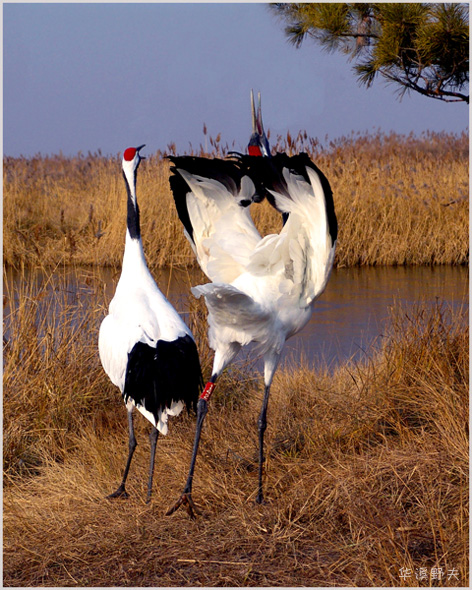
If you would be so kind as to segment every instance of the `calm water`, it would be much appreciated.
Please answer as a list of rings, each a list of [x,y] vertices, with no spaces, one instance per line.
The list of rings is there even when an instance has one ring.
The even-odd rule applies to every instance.
[[[334,270],[324,294],[316,303],[312,319],[302,331],[287,342],[282,362],[297,360],[301,353],[312,366],[325,363],[332,368],[350,358],[360,360],[365,354],[370,355],[381,342],[389,320],[389,310],[395,302],[399,302],[407,309],[411,308],[418,302],[429,307],[442,300],[453,307],[468,306],[468,267],[395,267],[342,269]],[[106,308],[114,292],[119,276],[119,271],[107,269],[92,269],[84,268],[78,272],[58,271],[64,280],[51,282],[44,291],[39,303],[44,306],[45,313],[53,313],[53,307],[48,306],[48,297],[54,298],[54,305],[66,304],[76,306],[79,317],[81,309],[93,305],[97,312],[97,321],[106,315]],[[196,285],[206,280],[200,271],[187,272],[173,269],[160,271],[154,276],[160,288],[178,310],[185,310],[191,297],[188,285]],[[27,274],[21,279],[19,274],[9,270],[4,276],[4,293],[11,294],[13,285],[22,279],[31,282],[38,288],[44,283],[45,276],[37,271]],[[59,283],[64,290],[58,298],[57,290]],[[7,296],[4,315],[8,314],[9,304]]]
[[[372,352],[372,348],[380,345],[389,321],[389,311],[394,303],[401,303],[404,308],[411,309],[418,303],[427,306],[432,306],[438,301],[443,301],[454,307],[468,306],[468,267],[413,267],[409,268],[397,267],[340,269],[333,272],[325,292],[315,305],[315,309],[311,320],[304,330],[287,342],[287,354],[297,357],[302,350],[314,363],[324,361],[331,367],[352,357],[357,360]]]

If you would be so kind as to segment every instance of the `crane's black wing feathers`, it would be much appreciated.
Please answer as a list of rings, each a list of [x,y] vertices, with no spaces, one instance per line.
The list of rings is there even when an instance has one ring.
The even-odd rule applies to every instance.
[[[195,244],[193,228],[188,211],[186,195],[189,191],[189,187],[184,179],[177,171],[175,167],[171,167],[172,174],[169,179],[169,182],[174,199],[178,216],[180,220],[192,241]]]
[[[321,170],[317,167],[306,153],[290,156],[284,153],[278,153],[271,158],[267,158],[244,155],[238,157],[242,167],[252,179],[255,184],[257,192],[268,200],[273,207],[277,209],[274,197],[269,190],[280,193],[290,198],[285,180],[283,176],[283,169],[287,168],[291,173],[301,176],[307,183],[311,183],[305,168],[310,167],[318,174],[324,194],[329,231],[333,242],[337,239],[337,233],[338,229],[334,206],[332,189],[328,180]]]
[[[234,160],[225,160],[217,158],[209,158],[189,156],[167,156],[173,165],[170,169],[171,173],[169,180],[179,218],[192,240],[194,240],[193,229],[187,207],[187,201],[186,197],[190,190],[185,180],[179,173],[179,169],[182,169],[193,175],[213,179],[221,183],[229,192],[235,196],[239,194],[241,186],[241,179],[247,173],[239,159]],[[239,200],[238,204],[243,207],[249,206],[253,201],[253,199]],[[255,201],[258,195],[254,195]]]
[[[187,335],[170,342],[159,340],[155,348],[141,342],[137,342],[129,354],[123,394],[125,404],[130,397],[136,405],[140,404],[155,417],[157,423],[159,410],[171,407],[172,402],[183,401],[188,409],[196,410],[196,404],[203,385],[203,381],[197,348],[195,343],[191,337]]]
[[[245,155],[231,152],[232,159],[228,160],[188,156],[168,156],[173,165],[171,169],[172,174],[169,180],[179,217],[189,235],[193,240],[193,230],[187,207],[186,196],[190,190],[186,182],[178,172],[178,168],[186,170],[190,174],[214,179],[222,183],[232,194],[237,195],[240,189],[241,179],[244,175],[248,175],[255,185],[256,191],[251,200],[243,200],[238,203],[244,207],[267,198],[273,207],[277,209],[274,197],[269,190],[281,193],[290,198],[285,180],[283,176],[283,169],[288,168],[291,172],[304,178],[305,182],[310,183],[306,167],[312,168],[318,175],[323,189],[329,230],[333,243],[337,238],[338,229],[334,206],[333,196],[329,181],[323,173],[313,162],[305,152],[291,157],[283,153],[278,153],[270,158]],[[289,214],[283,212],[284,224]]]

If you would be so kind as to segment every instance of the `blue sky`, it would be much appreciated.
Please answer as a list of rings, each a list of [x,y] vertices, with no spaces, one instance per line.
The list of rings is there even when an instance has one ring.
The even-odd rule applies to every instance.
[[[448,104],[411,94],[398,101],[392,87],[380,81],[369,90],[359,86],[345,57],[339,53],[329,54],[308,40],[297,50],[285,38],[282,23],[262,3],[181,3],[111,4],[3,3],[4,111],[3,153],[11,156],[62,153],[69,155],[101,149],[104,154],[117,154],[129,145],[146,144],[149,154],[174,142],[180,154],[203,143],[203,123],[212,137],[220,133],[222,142],[244,150],[251,131],[249,93],[251,88],[262,91],[264,125],[274,135],[305,130],[311,137],[334,139],[354,131],[393,130],[399,133],[420,133],[426,130],[458,132],[468,128],[468,108],[464,103]]]

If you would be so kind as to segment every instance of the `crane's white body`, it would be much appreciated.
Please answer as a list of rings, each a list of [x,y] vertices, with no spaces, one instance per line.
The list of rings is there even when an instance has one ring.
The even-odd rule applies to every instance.
[[[137,342],[142,342],[152,347],[160,340],[171,342],[184,335],[192,336],[190,331],[177,312],[158,288],[146,265],[141,240],[132,239],[127,231],[122,271],[114,296],[109,306],[109,313],[101,324],[99,335],[99,351],[102,364],[111,381],[123,392],[129,353]],[[185,405],[180,401],[159,412],[159,419],[156,423],[155,417],[140,404],[136,408],[163,434],[167,434],[168,428],[167,424],[168,416],[178,415]],[[133,399],[129,398],[127,402],[128,410],[135,405]]]
[[[335,246],[329,232],[324,193],[317,171],[307,167],[308,183],[303,177],[284,168],[282,172],[288,195],[270,190],[278,210],[291,214],[280,233],[261,237],[252,220],[248,207],[238,204],[251,198],[256,190],[249,176],[242,177],[238,191],[230,190],[217,180],[192,174],[176,167],[188,185],[187,206],[194,236],[187,235],[202,269],[212,282],[191,289],[196,296],[204,295],[209,312],[209,344],[215,351],[213,374],[219,374],[234,357],[242,346],[255,342],[257,352],[264,356],[266,385],[270,384],[285,341],[304,327],[312,315],[313,303],[324,291],[333,265]]]

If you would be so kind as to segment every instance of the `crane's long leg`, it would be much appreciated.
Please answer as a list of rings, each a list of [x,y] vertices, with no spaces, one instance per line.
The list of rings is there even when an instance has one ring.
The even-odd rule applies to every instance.
[[[128,457],[124,472],[122,481],[120,485],[117,490],[113,493],[107,496],[108,499],[119,498],[128,498],[129,496],[125,489],[125,483],[127,479],[128,474],[131,462],[135,449],[137,445],[136,439],[134,433],[133,421],[133,417],[132,410],[128,410],[129,439],[129,450]]]
[[[153,427],[153,428],[149,436],[150,438],[151,447],[149,476],[148,485],[147,498],[146,502],[149,503],[151,498],[155,459],[156,448],[159,432],[157,428]]]
[[[264,452],[264,435],[267,425],[267,410],[270,393],[270,388],[280,357],[280,353],[273,351],[269,351],[264,357],[264,382],[265,386],[262,406],[258,421],[259,443],[259,470],[258,493],[255,501],[259,504],[263,502],[263,487],[262,482],[263,474]]]
[[[264,435],[267,425],[267,409],[270,392],[270,386],[265,386],[263,402],[258,421],[259,443],[259,471],[258,494],[256,500],[259,504],[263,502],[263,487],[262,483],[263,471],[264,454],[263,450],[264,446]]]
[[[208,411],[208,401],[214,389],[217,375],[213,375],[211,379],[206,385],[197,405],[197,418],[195,435],[190,466],[187,481],[181,496],[174,506],[167,511],[166,516],[173,514],[181,505],[185,506],[191,518],[195,518],[195,514],[201,514],[200,510],[196,508],[191,496],[193,477],[200,439],[203,422]]]

